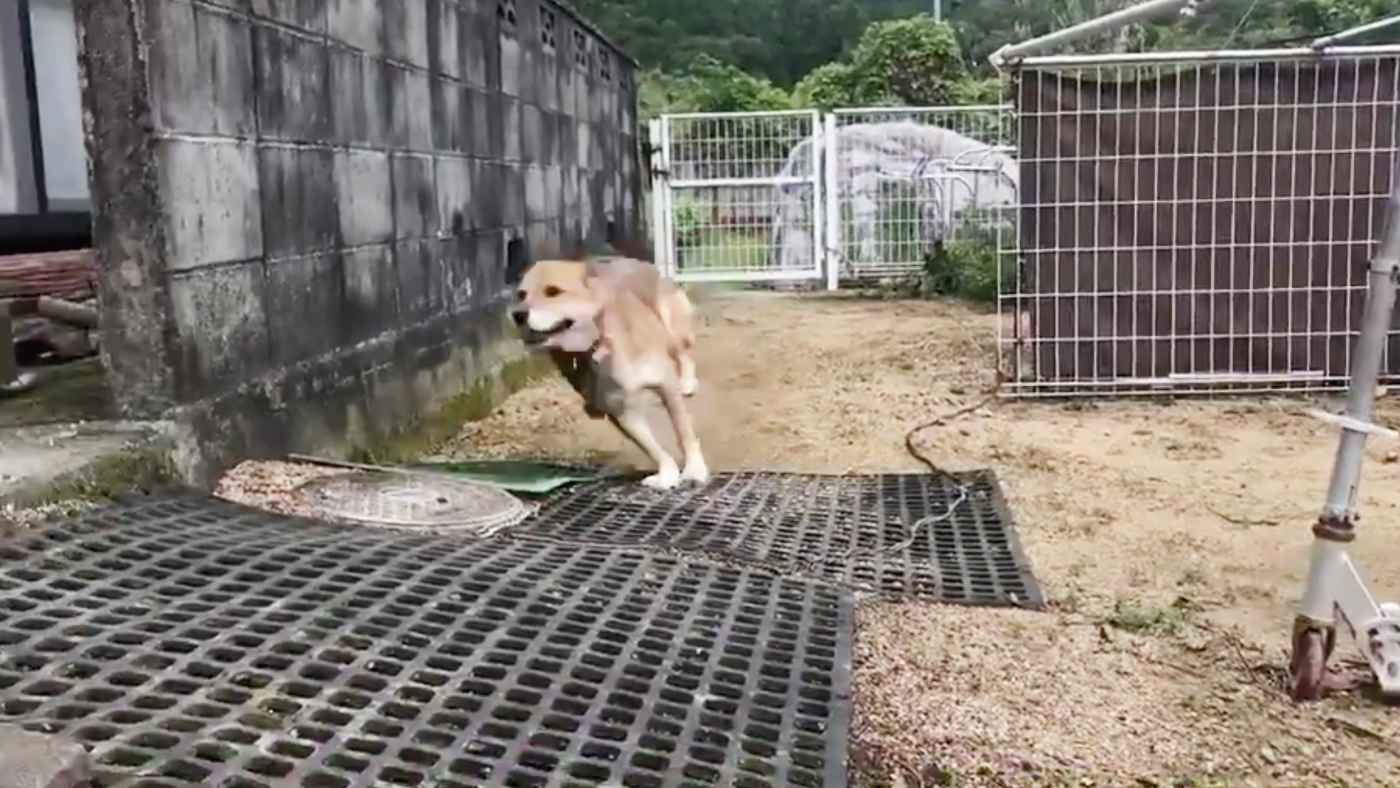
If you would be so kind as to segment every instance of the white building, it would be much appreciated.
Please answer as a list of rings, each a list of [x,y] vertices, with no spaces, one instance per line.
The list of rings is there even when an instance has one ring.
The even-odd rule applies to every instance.
[[[0,253],[87,246],[90,233],[90,203],[87,159],[83,138],[77,48],[72,0],[5,0],[0,3]]]

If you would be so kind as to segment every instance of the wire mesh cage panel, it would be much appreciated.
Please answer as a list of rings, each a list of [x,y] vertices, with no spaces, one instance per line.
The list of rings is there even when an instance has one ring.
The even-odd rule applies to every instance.
[[[1019,264],[999,297],[1004,391],[1015,395],[1340,388],[1347,380],[1370,260],[1397,152],[1396,98],[1400,98],[1400,47],[1353,47],[1318,53],[1308,50],[1026,59],[1015,74],[1022,201]],[[1398,356],[1390,351],[1384,368],[1393,381]]]
[[[821,126],[816,111],[762,113],[717,113],[668,115],[661,118],[662,167],[666,173],[658,212],[663,226],[660,257],[678,281],[726,280],[757,281],[820,277],[819,233],[823,206],[818,198],[818,171]]]
[[[988,247],[993,260],[998,235],[1014,227],[1018,177],[1010,104],[930,108],[877,108],[836,110],[829,136],[836,155],[828,165],[828,244],[839,258],[841,279],[858,281],[920,274],[940,244],[957,239]]]

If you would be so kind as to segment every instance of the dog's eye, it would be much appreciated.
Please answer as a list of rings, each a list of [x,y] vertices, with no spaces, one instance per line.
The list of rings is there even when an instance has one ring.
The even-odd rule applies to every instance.
[[[557,286],[547,286],[543,292],[544,296],[548,298],[553,298],[561,295],[562,291]]]
[[[524,289],[516,290],[516,296],[517,300],[522,301],[526,300],[527,294]]]

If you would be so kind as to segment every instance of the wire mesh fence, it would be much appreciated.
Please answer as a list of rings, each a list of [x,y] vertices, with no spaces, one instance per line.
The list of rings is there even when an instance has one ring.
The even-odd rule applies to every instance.
[[[956,107],[843,109],[833,113],[833,130],[828,134],[835,157],[829,170],[828,197],[829,244],[839,259],[841,280],[858,281],[921,274],[938,244],[961,237],[996,248],[1000,233],[1015,227],[1018,174],[1014,152],[1014,125],[1009,104]]]
[[[1400,96],[1400,47],[1337,49],[1323,55],[1308,50],[1255,53],[1188,53],[1174,57],[1028,58],[1016,74],[1021,200],[1020,266],[1000,297],[1005,389],[1018,394],[1186,392],[1341,387],[1346,381],[1372,252],[1398,149],[1396,103]],[[1384,368],[1394,380],[1398,355],[1390,351]]]
[[[667,181],[655,216],[664,227],[659,252],[679,279],[806,279],[827,274],[829,284],[921,274],[937,245],[970,232],[983,244],[995,248],[998,231],[1014,231],[1017,174],[1009,104],[940,108],[890,108],[839,110],[824,117],[815,111],[671,115],[663,117],[656,136]]]
[[[659,256],[681,280],[755,281],[825,277],[828,287],[898,277],[936,278],[948,247],[975,247],[975,289],[998,299],[998,370],[1008,395],[1187,393],[1341,388],[1347,381],[1371,254],[1400,145],[1400,45],[1341,48],[1026,58],[1013,68],[1011,105],[665,116],[656,134],[666,177],[658,198]],[[1384,380],[1400,379],[1400,352],[1394,331],[1387,346]]]
[[[811,278],[820,272],[815,232],[821,225],[814,160],[819,128],[817,112],[794,112],[670,115],[662,119],[663,164],[669,180],[662,215],[668,226],[664,254],[678,280]]]

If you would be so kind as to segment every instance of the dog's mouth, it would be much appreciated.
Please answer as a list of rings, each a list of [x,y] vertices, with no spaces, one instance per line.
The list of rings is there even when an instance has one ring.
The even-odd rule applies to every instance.
[[[566,318],[561,320],[549,329],[542,331],[535,330],[527,324],[522,325],[522,339],[528,345],[540,345],[550,337],[566,331],[574,326],[574,320]]]

